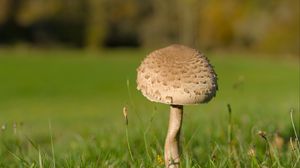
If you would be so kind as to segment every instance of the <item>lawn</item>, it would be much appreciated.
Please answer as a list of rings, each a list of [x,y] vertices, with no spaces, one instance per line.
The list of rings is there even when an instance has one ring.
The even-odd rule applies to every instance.
[[[136,69],[148,51],[123,49],[95,53],[76,50],[17,50],[1,49],[0,56],[0,167],[164,167],[162,160],[164,140],[166,134],[168,118],[168,106],[147,101],[135,88]],[[300,137],[299,128],[299,65],[297,59],[287,60],[281,58],[273,59],[266,57],[252,56],[245,54],[210,53],[208,56],[218,75],[219,90],[215,99],[207,104],[185,107],[184,117],[181,140],[182,156],[182,167],[298,167],[300,163],[300,151],[295,141],[296,132]],[[126,126],[122,111],[125,105],[128,109],[129,126]],[[291,110],[296,129],[294,131],[291,120]],[[231,118],[227,108],[228,103],[232,109]],[[132,158],[127,147],[131,148]],[[262,130],[266,135],[257,133]],[[129,133],[126,137],[126,128]]]

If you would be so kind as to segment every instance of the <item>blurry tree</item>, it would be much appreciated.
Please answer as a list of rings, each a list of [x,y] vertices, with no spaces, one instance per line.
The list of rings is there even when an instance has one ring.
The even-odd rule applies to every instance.
[[[64,45],[76,47],[85,47],[91,49],[95,49],[103,47],[108,47],[127,46],[162,47],[172,43],[182,43],[193,47],[197,47],[203,49],[242,49],[266,52],[270,52],[299,54],[299,0],[248,0],[244,1],[236,0],[227,0],[225,1],[215,0],[114,0],[0,0],[0,44],[13,44],[22,41],[31,43],[35,45]]]
[[[266,52],[277,53],[294,53],[298,55],[300,54],[300,41],[299,43],[300,35],[299,33],[300,29],[300,23],[299,0],[288,0],[282,1],[278,0],[274,0],[270,7],[266,11],[266,12],[261,14],[265,19],[264,21],[265,27],[261,29],[264,30],[264,33],[261,33],[255,44],[255,49]]]
[[[96,49],[102,46],[106,35],[108,26],[107,23],[107,0],[87,0],[87,13],[85,29],[85,46],[90,49]]]
[[[1,13],[0,32],[0,42],[4,42],[11,43],[16,41],[22,33],[20,27],[19,28],[15,20],[16,16],[16,14],[15,10],[19,8],[21,1],[19,0],[11,0],[7,1],[5,0],[1,0]]]
[[[109,47],[113,47],[121,45],[124,46],[137,46],[139,45],[138,36],[138,29],[140,25],[140,21],[142,20],[143,16],[142,10],[140,9],[143,9],[141,3],[145,3],[143,1],[137,0],[115,0],[113,1],[109,1],[106,8],[107,10],[108,16],[107,23],[109,28],[107,32],[105,41],[105,45]]]
[[[80,47],[84,46],[85,33],[86,19],[88,12],[89,9],[87,9],[86,1],[78,0],[57,0],[60,2],[60,6],[58,11],[50,20],[46,20],[46,24],[42,23],[42,27],[49,27],[50,29],[49,28],[50,35],[55,36],[58,42],[62,41],[64,43],[68,44],[72,46],[80,46]]]
[[[84,22],[85,16],[84,5],[84,1],[80,0],[21,0],[18,8],[15,8],[16,15],[15,19],[19,27],[22,27],[26,32],[25,36],[29,36],[31,41],[39,45],[43,44],[50,45],[60,45],[63,43],[67,45],[70,44],[76,46],[82,46],[83,40]]]
[[[199,45],[202,48],[240,48],[266,52],[277,52],[281,53],[285,51],[289,53],[299,54],[299,0],[291,0],[283,1],[279,0],[267,1],[256,0],[248,1],[230,0],[226,1],[208,0],[206,1],[202,1],[201,8],[199,14],[199,37]]]
[[[0,0],[0,25],[4,23],[7,19],[10,11],[11,9],[10,10],[11,5],[11,1],[9,0]]]
[[[197,0],[177,0],[178,8],[177,14],[178,14],[179,21],[178,26],[179,24],[179,42],[186,45],[195,47],[199,45],[199,41],[198,34],[197,30],[199,29],[199,22],[197,22],[198,19],[197,14],[201,9],[201,1]]]
[[[21,2],[20,0],[20,5],[16,13],[16,18],[15,18],[18,23],[23,26],[28,26],[33,24],[38,21],[46,19],[52,16],[56,13],[58,12],[61,7],[61,4],[59,0],[22,0]]]
[[[203,2],[202,7],[198,14],[199,16],[199,30],[198,28],[199,36],[199,45],[204,48],[212,48],[229,47],[234,41],[234,23],[240,16],[242,11],[242,7],[239,2],[234,3],[234,0],[223,1],[213,0]]]
[[[165,1],[157,0],[152,0],[154,1],[150,1],[152,9],[152,13],[146,18],[144,23],[141,29],[140,34],[142,40],[142,44],[147,47],[157,47],[164,46],[171,43],[179,43],[179,27],[178,6],[177,1],[171,0],[163,0]]]

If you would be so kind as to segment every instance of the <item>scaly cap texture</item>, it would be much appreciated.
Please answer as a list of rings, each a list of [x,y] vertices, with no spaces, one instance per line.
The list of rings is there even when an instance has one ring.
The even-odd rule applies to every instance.
[[[207,58],[203,54],[196,50],[182,45],[175,44],[165,48],[159,49],[152,52],[143,60],[137,71],[137,89],[141,91],[143,95],[151,101],[167,104],[181,105],[205,103],[211,100],[215,96],[217,89],[217,76]]]

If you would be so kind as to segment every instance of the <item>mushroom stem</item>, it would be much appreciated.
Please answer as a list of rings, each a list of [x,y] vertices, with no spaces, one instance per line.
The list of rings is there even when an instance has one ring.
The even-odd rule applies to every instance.
[[[179,168],[180,164],[179,144],[180,132],[182,120],[183,112],[183,106],[181,105],[171,105],[170,107],[170,111],[169,126],[167,135],[165,143],[165,151],[164,155],[165,159],[165,164],[167,168]]]

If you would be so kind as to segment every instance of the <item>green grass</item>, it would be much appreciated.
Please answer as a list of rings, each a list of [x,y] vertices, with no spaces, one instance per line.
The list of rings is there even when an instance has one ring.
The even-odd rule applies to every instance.
[[[168,106],[150,102],[135,89],[136,68],[147,53],[146,51],[125,50],[105,51],[98,53],[90,53],[82,51],[76,51],[0,50],[0,124],[7,127],[0,132],[0,167],[156,167],[164,167],[162,162],[164,139],[166,135],[168,116]],[[240,54],[212,54],[208,55],[219,77],[219,91],[216,98],[207,104],[185,107],[184,117],[181,140],[182,148],[182,167],[298,167],[300,163],[300,151],[295,142],[291,148],[290,138],[295,141],[295,134],[290,117],[290,110],[294,108],[293,119],[299,137],[299,67],[298,60],[287,60],[251,57]],[[126,126],[122,110],[124,106],[128,106],[128,127]],[[232,111],[230,121],[227,104],[231,105]],[[261,130],[266,132],[265,138],[257,134]],[[132,158],[128,149],[128,144],[131,150]]]

